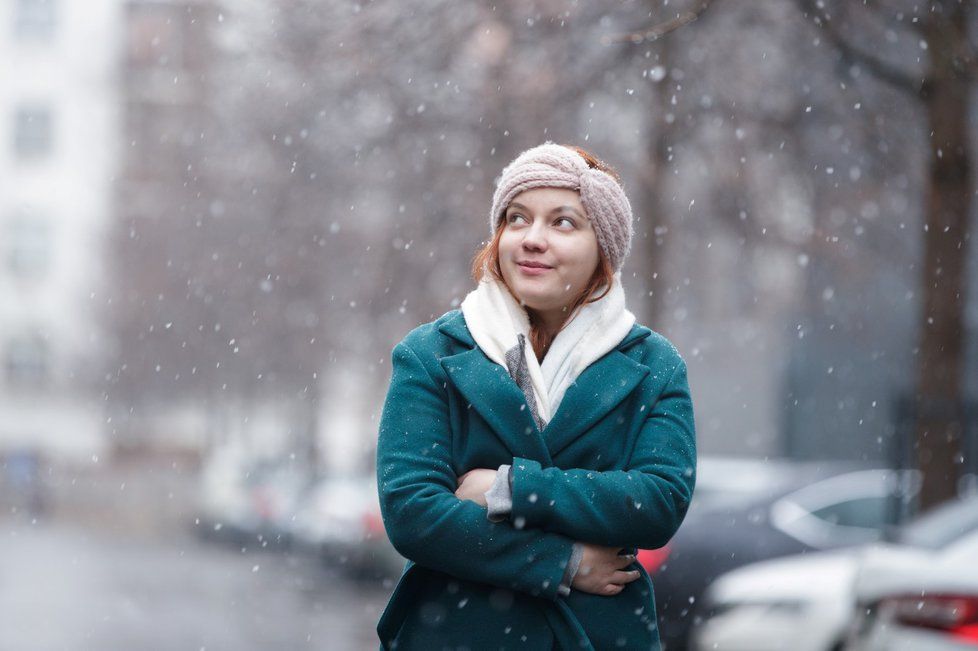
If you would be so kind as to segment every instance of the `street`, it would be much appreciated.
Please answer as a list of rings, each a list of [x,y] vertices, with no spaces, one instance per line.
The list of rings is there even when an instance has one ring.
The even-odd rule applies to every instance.
[[[374,627],[391,587],[353,580],[311,558],[268,551],[253,551],[196,540],[190,533],[176,532],[170,541],[126,537],[53,522],[17,518],[0,521],[0,650],[96,649],[102,651],[144,649],[222,650],[309,649],[356,651],[378,648]]]

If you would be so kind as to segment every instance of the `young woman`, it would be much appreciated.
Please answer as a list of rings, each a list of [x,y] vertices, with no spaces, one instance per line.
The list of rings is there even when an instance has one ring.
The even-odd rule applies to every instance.
[[[634,559],[638,548],[660,548],[671,538],[685,516],[694,488],[695,450],[694,423],[685,363],[673,345],[662,336],[638,324],[625,306],[620,270],[632,238],[632,211],[615,172],[582,148],[546,143],[523,152],[502,171],[490,214],[491,241],[473,260],[476,287],[457,309],[415,329],[393,348],[391,382],[379,429],[377,472],[383,518],[391,542],[409,562],[377,627],[383,650],[487,649],[659,649],[651,578]]]

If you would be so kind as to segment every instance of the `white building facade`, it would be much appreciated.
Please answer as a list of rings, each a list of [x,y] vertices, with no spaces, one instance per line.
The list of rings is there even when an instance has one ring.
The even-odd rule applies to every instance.
[[[108,429],[100,400],[100,362],[106,341],[98,317],[104,305],[106,235],[110,220],[119,149],[118,51],[121,39],[121,2],[114,0],[0,0],[0,295],[0,455],[28,451],[50,458],[83,460],[99,456],[106,448]]]

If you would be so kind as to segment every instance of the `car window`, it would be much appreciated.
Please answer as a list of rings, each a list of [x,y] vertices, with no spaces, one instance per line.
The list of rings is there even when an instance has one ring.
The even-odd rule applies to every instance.
[[[788,535],[811,546],[824,549],[872,542],[880,538],[885,525],[897,522],[906,501],[919,489],[918,474],[883,470],[860,470],[828,478],[806,486],[787,495],[773,504],[770,512],[772,525]]]
[[[812,511],[813,515],[833,525],[879,529],[886,525],[896,523],[897,510],[892,507],[892,502],[885,497],[867,497],[834,503]]]

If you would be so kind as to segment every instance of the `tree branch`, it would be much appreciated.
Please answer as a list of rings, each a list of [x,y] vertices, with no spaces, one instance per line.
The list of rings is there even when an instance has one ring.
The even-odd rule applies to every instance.
[[[927,81],[922,78],[918,80],[907,74],[903,71],[864,51],[855,47],[845,39],[835,26],[826,9],[820,8],[815,0],[795,0],[798,6],[806,17],[810,16],[845,60],[864,65],[876,78],[889,84],[895,88],[917,97]]]
[[[700,0],[692,10],[680,13],[674,18],[657,24],[642,31],[623,34],[606,36],[602,38],[602,44],[607,46],[624,43],[638,44],[655,41],[676,30],[698,19],[712,4],[712,0]]]
[[[910,30],[920,37],[924,37],[924,31],[923,27],[920,23],[911,21],[905,22],[894,16],[886,16],[888,22],[892,25]],[[876,10],[885,11],[892,14],[898,14],[902,12],[894,7],[888,6],[881,0],[863,0],[863,6],[871,10]]]

